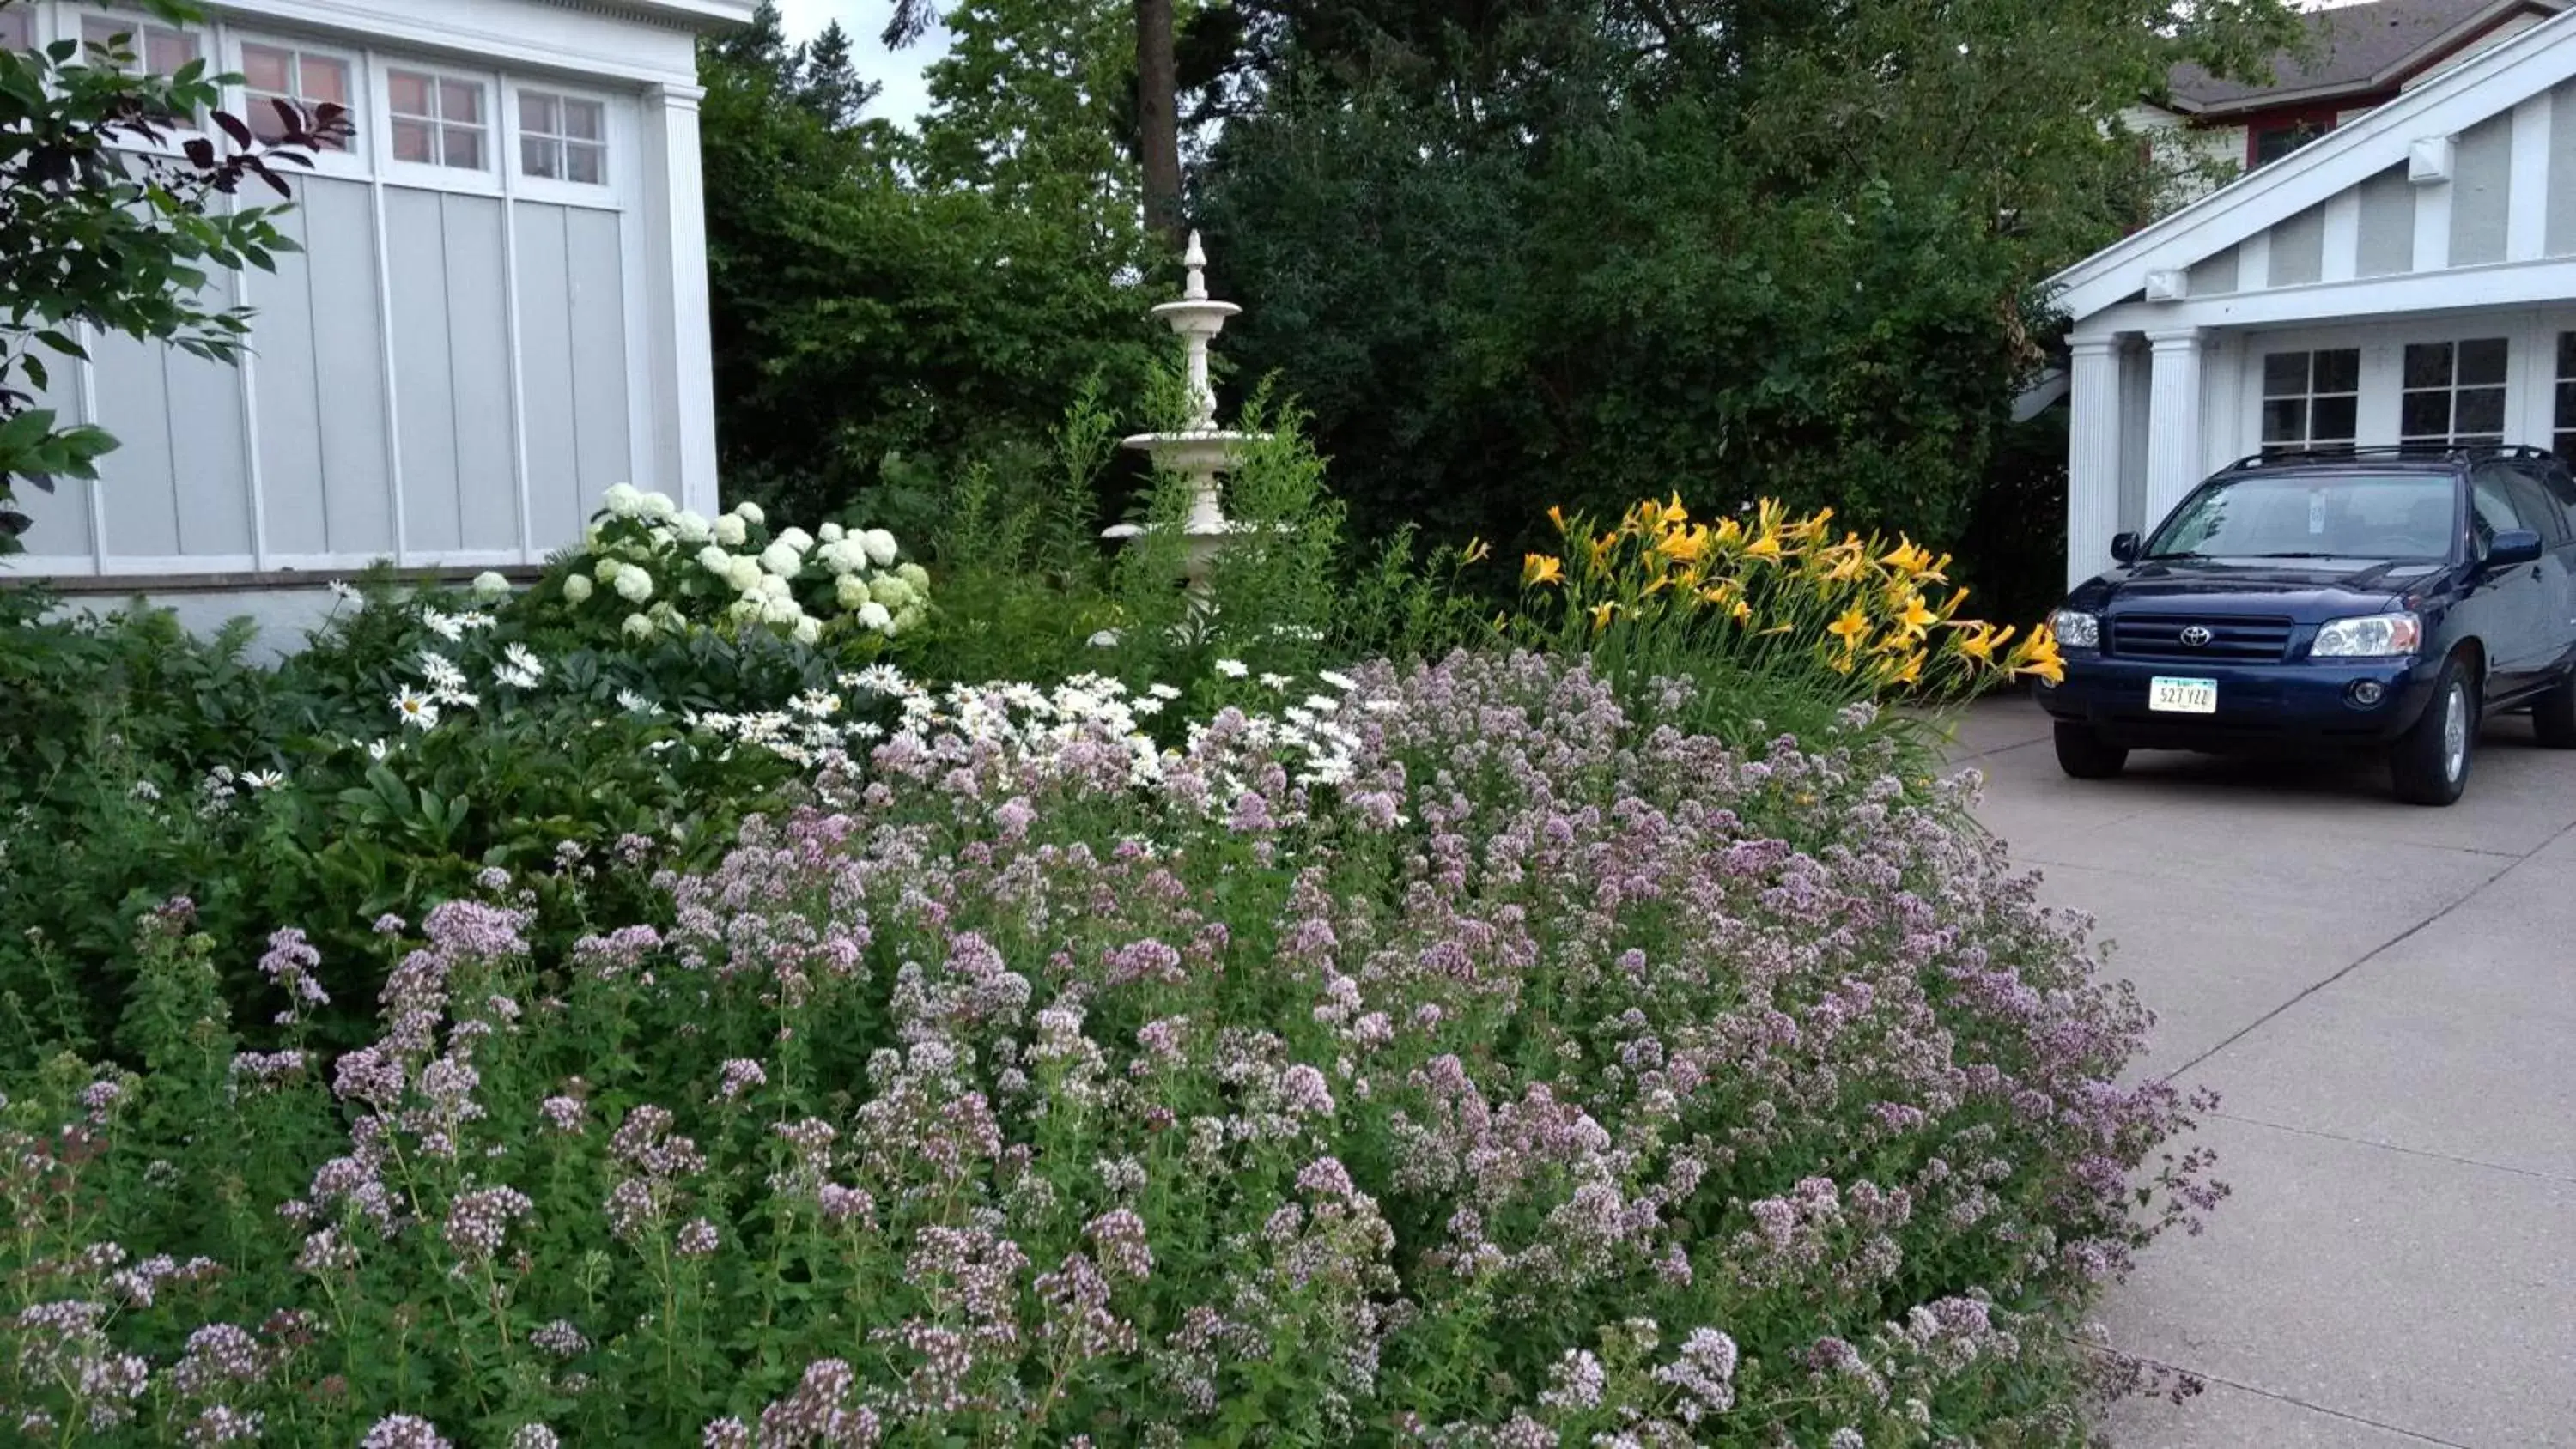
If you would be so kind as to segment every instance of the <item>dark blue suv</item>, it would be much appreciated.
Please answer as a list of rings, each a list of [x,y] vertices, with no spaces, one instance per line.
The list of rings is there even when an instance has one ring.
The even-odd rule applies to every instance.
[[[2079,779],[2116,775],[2132,749],[2316,751],[2323,748],[2375,751],[2388,759],[2396,795],[2410,802],[2446,806],[2462,794],[2484,716],[2528,710],[2544,746],[2576,748],[2576,482],[2561,459],[2536,448],[2475,449],[2369,449],[2262,455],[2237,462],[2203,483],[2145,540],[2122,533],[2111,549],[2120,566],[2077,587],[2052,619],[2065,659],[2064,683],[2040,689],[2062,768]]]

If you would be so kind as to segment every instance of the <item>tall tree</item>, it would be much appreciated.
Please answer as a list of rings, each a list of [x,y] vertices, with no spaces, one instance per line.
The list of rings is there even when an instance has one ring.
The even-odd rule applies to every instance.
[[[1177,248],[1183,232],[1181,161],[1179,147],[1177,61],[1172,0],[1135,0],[1139,148],[1141,156],[1146,224]]]

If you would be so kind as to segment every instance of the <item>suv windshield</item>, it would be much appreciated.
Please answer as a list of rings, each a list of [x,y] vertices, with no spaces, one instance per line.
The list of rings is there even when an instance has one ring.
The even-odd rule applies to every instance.
[[[2444,474],[2382,476],[2337,473],[2300,476],[2248,476],[2215,484],[2194,495],[2151,540],[2144,557],[2265,558],[2328,558],[2399,561],[2449,559],[2458,536],[2457,481]]]

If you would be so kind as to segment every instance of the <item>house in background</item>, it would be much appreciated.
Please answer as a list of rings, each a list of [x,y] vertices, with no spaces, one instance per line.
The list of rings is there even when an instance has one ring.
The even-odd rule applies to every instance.
[[[2309,51],[2275,56],[2270,84],[2224,81],[2190,65],[2174,70],[2166,97],[2133,109],[2125,118],[2135,131],[2180,133],[2193,152],[2212,162],[2251,171],[2278,161],[2301,146],[2386,104],[2457,65],[2567,9],[2572,0],[2368,0],[2308,14]]]
[[[2069,319],[2069,525],[2066,566],[2071,583],[2107,568],[2114,533],[2151,526],[2211,471],[2258,450],[2352,445],[2530,443],[2576,455],[2576,14],[2562,14],[2512,36],[2052,278],[2056,308]]]
[[[401,566],[461,571],[528,565],[574,540],[607,487],[624,480],[714,511],[716,466],[695,60],[700,35],[749,20],[755,0],[223,0],[205,24],[180,30],[86,0],[23,0],[0,10],[0,46],[133,34],[139,62],[166,73],[195,58],[243,77],[226,109],[257,121],[269,95],[348,106],[356,133],[300,180],[282,228],[302,246],[276,269],[219,280],[215,300],[256,310],[250,354],[238,368],[119,338],[96,341],[90,364],[56,367],[50,407],[119,438],[96,483],[20,494],[34,522],[6,573],[48,579],[67,592],[152,595],[200,621],[246,611],[286,623],[311,601],[277,598],[387,558]]]

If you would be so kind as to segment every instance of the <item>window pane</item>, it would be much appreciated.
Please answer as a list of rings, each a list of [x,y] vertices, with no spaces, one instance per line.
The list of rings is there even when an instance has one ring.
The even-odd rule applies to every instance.
[[[288,118],[280,114],[276,97],[255,93],[248,100],[244,119],[256,137],[265,142],[277,142],[290,133],[291,126]]]
[[[442,119],[452,122],[479,123],[482,119],[482,87],[472,82],[442,80],[439,84]]]
[[[570,180],[584,184],[601,185],[606,183],[605,151],[601,147],[570,143],[566,147],[567,175]]]
[[[2500,385],[2506,381],[2509,350],[2506,338],[2466,340],[2459,345],[2459,361],[2458,382],[2462,385]]]
[[[2557,371],[2560,378],[2576,378],[2576,332],[2559,333],[2557,354],[2558,360]]]
[[[2452,345],[2448,343],[2409,344],[2404,353],[2403,386],[2407,388],[2448,387],[2452,381]]]
[[[260,45],[246,44],[242,48],[242,70],[245,85],[249,90],[274,94],[292,94],[294,87],[292,81],[293,58],[290,52]]]
[[[389,106],[394,115],[419,117],[432,115],[430,100],[431,80],[423,75],[397,70],[389,73]]]
[[[429,124],[413,120],[395,119],[391,125],[391,136],[395,158],[400,161],[427,164],[435,162],[434,130]]]
[[[0,8],[0,47],[21,50],[32,49],[32,13],[22,7]]]
[[[190,62],[198,58],[198,42],[193,34],[156,27],[147,27],[145,53],[148,69],[154,74],[166,77],[174,75]]]
[[[484,169],[482,142],[482,133],[478,130],[461,127],[448,127],[443,129],[444,145],[444,164],[452,168],[478,170]]]
[[[2403,439],[2445,439],[2450,433],[2450,394],[2446,391],[2409,393],[2404,395],[2401,408],[2400,434]]]
[[[2454,423],[2454,432],[2462,434],[2499,434],[2503,431],[2506,408],[2506,390],[2501,387],[2487,388],[2462,388],[2457,395]]]
[[[523,91],[520,95],[520,125],[522,130],[549,136],[562,135],[558,114],[559,102],[556,98],[542,93]]]
[[[2357,396],[2318,397],[2311,405],[2311,439],[2318,441],[2352,442],[2357,438]]]
[[[2262,411],[2262,441],[2266,443],[2298,443],[2306,440],[2307,403],[2299,399],[2265,401]]]
[[[309,103],[349,106],[351,91],[348,67],[345,62],[325,57],[304,56],[300,62],[301,95]]]
[[[2314,353],[2314,391],[2318,393],[2336,393],[2357,392],[2359,388],[2359,349],[2331,349]]]
[[[2576,380],[2558,382],[2556,389],[2555,412],[2553,423],[2556,428],[2576,430]]]
[[[562,102],[565,130],[561,133],[576,140],[597,141],[604,138],[604,108],[600,103],[572,100]]]
[[[2264,378],[2263,389],[2265,397],[2285,397],[2302,395],[2308,391],[2309,354],[2301,352],[2267,354],[2264,359]]]
[[[532,135],[522,137],[522,172],[530,177],[553,178],[558,176],[556,162],[558,142]]]

